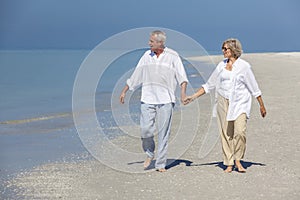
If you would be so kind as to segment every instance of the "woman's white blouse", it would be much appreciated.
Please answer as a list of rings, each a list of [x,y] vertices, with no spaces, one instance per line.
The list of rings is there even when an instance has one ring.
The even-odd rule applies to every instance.
[[[227,117],[227,121],[232,121],[236,119],[241,113],[246,113],[247,118],[250,118],[250,113],[252,101],[251,95],[255,97],[255,98],[261,95],[261,91],[259,88],[256,80],[249,63],[240,58],[238,58],[232,66],[232,87],[231,91],[228,96],[229,102]],[[202,86],[207,94],[212,91],[216,90],[216,96],[220,94],[222,77],[222,73],[225,69],[226,65],[228,59],[225,59],[217,65],[217,66],[206,83]],[[214,116],[216,113],[214,109]]]
[[[220,75],[220,86],[219,91],[218,91],[220,95],[227,99],[229,99],[229,97],[231,93],[233,86],[233,72],[228,70],[222,70],[221,74]]]

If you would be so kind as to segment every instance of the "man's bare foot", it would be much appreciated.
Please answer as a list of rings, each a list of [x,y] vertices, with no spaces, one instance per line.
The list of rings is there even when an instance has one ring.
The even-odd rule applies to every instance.
[[[144,169],[147,169],[150,165],[153,159],[154,158],[147,157],[145,161],[144,162]]]
[[[227,168],[223,171],[226,173],[231,173],[233,168],[232,166],[227,166]]]
[[[156,170],[159,172],[164,172],[168,171],[164,168],[161,168]]]

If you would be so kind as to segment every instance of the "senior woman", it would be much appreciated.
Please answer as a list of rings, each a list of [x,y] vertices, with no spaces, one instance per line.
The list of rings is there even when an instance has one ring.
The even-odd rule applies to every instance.
[[[261,95],[261,91],[259,88],[249,63],[239,57],[242,55],[242,47],[240,41],[237,39],[231,38],[224,41],[222,47],[223,54],[225,59],[219,63],[206,83],[194,94],[185,98],[184,103],[187,104],[197,98],[204,94],[215,90],[217,103],[216,110],[218,125],[221,137],[224,163],[227,167],[224,171],[228,173],[232,172],[234,163],[238,172],[245,173],[246,171],[240,161],[244,157],[246,146],[246,123],[250,115],[252,95],[256,98],[259,104],[262,118],[266,116],[266,110]]]

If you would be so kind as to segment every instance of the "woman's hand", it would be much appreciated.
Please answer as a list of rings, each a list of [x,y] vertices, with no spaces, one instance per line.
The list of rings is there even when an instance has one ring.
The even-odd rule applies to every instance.
[[[266,114],[266,110],[264,106],[260,106],[261,117],[262,115],[263,119],[265,117],[267,113]]]
[[[266,110],[261,96],[258,96],[257,99],[260,106],[261,117],[262,115],[263,119],[266,115]]]

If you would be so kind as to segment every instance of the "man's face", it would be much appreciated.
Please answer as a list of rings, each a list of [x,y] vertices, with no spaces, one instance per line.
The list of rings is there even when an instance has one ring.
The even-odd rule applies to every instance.
[[[155,36],[153,35],[151,35],[149,39],[149,45],[152,51],[156,50],[161,48],[162,44],[162,42],[159,42],[157,41]]]

